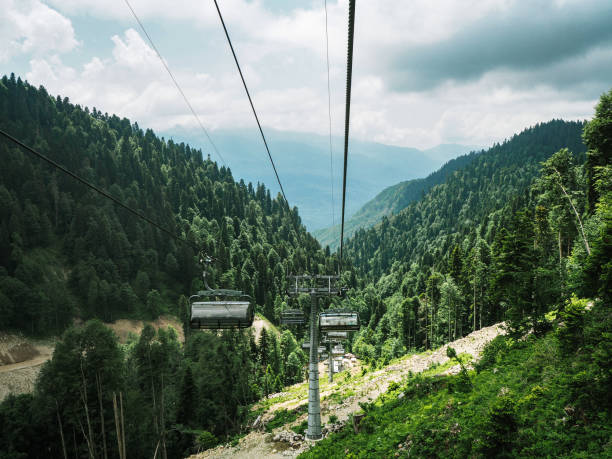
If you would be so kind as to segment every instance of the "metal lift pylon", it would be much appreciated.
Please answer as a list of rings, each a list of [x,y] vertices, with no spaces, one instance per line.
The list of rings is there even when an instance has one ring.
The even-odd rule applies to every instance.
[[[328,379],[329,383],[333,383],[333,357],[332,353],[333,345],[330,341],[328,344],[328,355],[329,353],[328,362]]]
[[[309,375],[308,418],[308,425],[306,437],[311,440],[317,440],[322,438],[321,421],[319,379],[318,362],[319,333],[318,312],[318,301],[320,297],[331,296],[338,296],[342,294],[342,289],[335,286],[338,276],[324,275],[296,275],[288,277],[294,281],[293,287],[287,292],[291,295],[297,295],[301,293],[309,294],[311,299],[310,330]]]

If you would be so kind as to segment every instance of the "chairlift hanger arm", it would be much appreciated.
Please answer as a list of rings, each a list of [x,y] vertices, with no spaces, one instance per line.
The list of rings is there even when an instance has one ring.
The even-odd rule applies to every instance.
[[[341,293],[341,289],[337,288],[327,289],[329,288],[305,287],[297,287],[299,288],[287,291],[287,295],[298,295],[302,293],[320,296],[339,296]]]
[[[199,291],[195,296],[205,297],[218,296],[232,296],[251,297],[243,293],[242,291],[226,289],[209,289],[211,290]]]

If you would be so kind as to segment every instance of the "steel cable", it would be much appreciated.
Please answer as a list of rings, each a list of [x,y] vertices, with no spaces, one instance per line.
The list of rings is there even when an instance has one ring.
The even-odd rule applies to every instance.
[[[333,161],[332,138],[332,129],[331,106],[330,72],[329,55],[329,46],[328,23],[327,0],[324,1],[325,17],[325,25],[326,47],[327,76],[328,102],[329,133],[330,164],[331,201],[332,217],[332,226],[335,226],[335,204],[334,200],[333,169]]]
[[[126,4],[148,40],[153,49],[162,63],[191,112],[202,130],[205,134],[209,142],[218,156],[226,167],[228,167],[228,165],[214,143],[206,128],[204,126],[185,94],[181,87],[174,76],[166,62],[161,55],[147,31],[132,7],[128,0],[124,0]]]
[[[340,243],[340,269],[342,269],[343,253],[343,241],[345,218],[346,186],[348,152],[350,109],[351,95],[352,73],[353,51],[354,24],[355,22],[355,0],[349,0],[349,7],[348,35],[347,58],[347,69],[346,92],[345,121],[344,156],[343,181],[342,202],[341,236]]]
[[[272,166],[283,197],[290,211],[289,203],[287,199],[281,182],[264,134],[256,111],[250,94],[247,86],[239,63],[227,29],[221,12],[217,2],[217,0],[214,0],[215,5],[222,25],[229,45],[235,62],[237,67],[245,90],[259,129],[261,135],[270,161]]]
[[[101,195],[110,200],[117,205],[150,224],[174,239],[183,243],[194,249],[196,252],[200,252],[201,249],[186,239],[179,236],[152,220],[141,212],[130,207],[104,190],[89,182],[48,157],[32,148],[6,132],[0,129],[0,134],[25,150],[43,160],[52,166],[64,173]]]

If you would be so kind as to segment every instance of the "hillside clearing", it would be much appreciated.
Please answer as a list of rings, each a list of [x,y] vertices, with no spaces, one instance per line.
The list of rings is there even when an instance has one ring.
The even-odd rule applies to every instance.
[[[17,395],[32,392],[37,378],[42,365],[52,357],[55,346],[55,339],[39,340],[26,337],[22,335],[9,333],[0,333],[0,401],[4,400],[11,393]],[[179,342],[184,343],[184,336],[182,324],[175,317],[169,316],[162,316],[152,322],[145,322],[141,320],[135,320],[121,319],[105,325],[114,331],[121,343],[126,343],[131,335],[138,337],[146,323],[150,323],[155,329],[171,327],[177,331]]]

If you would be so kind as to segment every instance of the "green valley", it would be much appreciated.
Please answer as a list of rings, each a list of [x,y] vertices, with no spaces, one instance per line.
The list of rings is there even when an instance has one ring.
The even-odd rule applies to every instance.
[[[151,225],[10,143],[0,142],[5,165],[0,171],[0,331],[56,341],[52,357],[42,366],[33,393],[10,395],[0,403],[0,457],[122,457],[172,457],[256,454],[319,457],[605,457],[611,453],[612,247],[612,91],[603,95],[590,122],[555,120],[535,125],[490,148],[452,160],[428,178],[401,183],[385,190],[352,220],[340,281],[347,295],[321,301],[322,310],[338,308],[359,312],[359,328],[343,345],[356,357],[354,366],[320,385],[326,439],[282,446],[281,433],[300,436],[306,425],[306,327],[280,324],[282,311],[295,307],[309,319],[309,295],[289,297],[288,273],[326,274],[339,272],[339,256],[307,232],[297,210],[263,186],[234,180],[230,168],[220,167],[197,148],[161,138],[132,121],[76,105],[11,75],[0,79],[0,120],[5,130],[155,222]],[[200,251],[215,259],[206,279],[215,287],[242,290],[253,299],[257,320],[252,330],[197,331],[189,329],[189,295],[204,288]],[[146,325],[120,339],[105,323],[127,318],[147,322],[170,315],[183,327],[184,343],[175,329]]]

